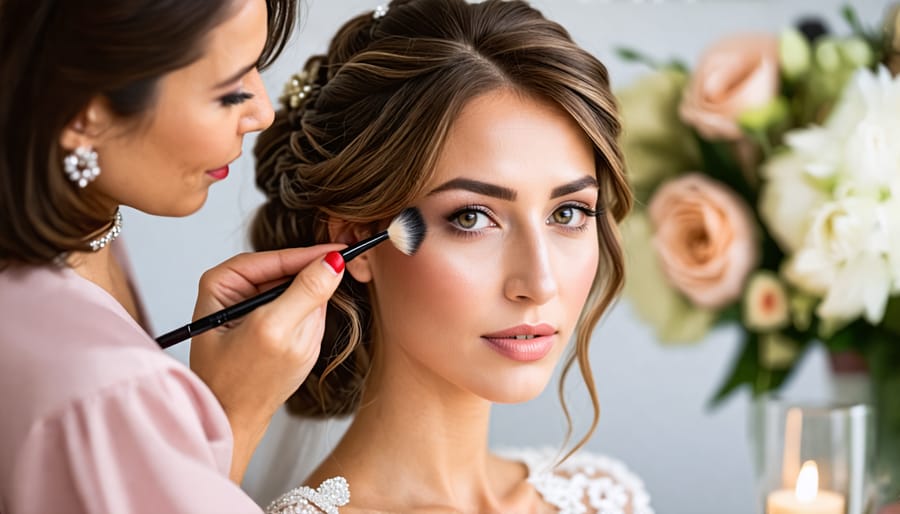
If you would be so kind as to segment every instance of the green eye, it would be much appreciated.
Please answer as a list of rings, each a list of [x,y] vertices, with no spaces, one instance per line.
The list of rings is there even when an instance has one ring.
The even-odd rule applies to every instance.
[[[546,223],[560,226],[561,228],[582,230],[588,226],[589,218],[597,215],[594,211],[585,206],[574,204],[567,204],[557,207],[547,219]]]
[[[552,214],[553,220],[556,223],[566,225],[570,224],[576,215],[575,209],[571,207],[563,207],[558,209]]]
[[[460,209],[446,218],[454,228],[462,232],[467,232],[474,233],[495,225],[488,213],[482,211],[478,208],[468,208]]]
[[[475,228],[478,223],[478,218],[480,214],[474,211],[467,211],[457,215],[455,219],[455,223],[460,227],[466,229],[471,229]]]

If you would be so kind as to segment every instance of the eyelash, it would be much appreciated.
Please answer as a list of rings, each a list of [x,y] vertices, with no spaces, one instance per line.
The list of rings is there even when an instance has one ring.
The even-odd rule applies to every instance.
[[[459,236],[465,238],[470,238],[480,236],[484,231],[484,229],[476,230],[467,230],[459,227],[453,222],[457,217],[468,212],[477,212],[492,218],[495,216],[491,210],[483,206],[477,205],[468,205],[455,211],[446,218],[452,230]],[[589,218],[596,218],[598,214],[597,210],[591,209],[588,205],[578,202],[567,202],[557,207],[553,212],[566,208],[571,208],[580,211]],[[581,225],[575,227],[567,226],[562,226],[564,230],[572,232],[582,232],[588,229],[588,223],[586,222]],[[491,223],[496,227],[496,221]]]
[[[485,215],[490,218],[494,217],[493,212],[489,209],[483,206],[477,205],[468,205],[455,211],[446,218],[455,235],[465,238],[470,238],[480,236],[485,230],[467,230],[458,226],[453,222],[456,218],[463,214],[471,212],[477,212]],[[491,222],[496,225],[493,221]]]
[[[222,105],[227,107],[241,104],[247,100],[251,99],[255,96],[251,93],[245,92],[239,92],[226,95],[220,98],[220,102]]]
[[[559,206],[553,211],[554,213],[562,209],[567,208],[578,210],[588,218],[596,218],[598,214],[596,210],[592,209],[587,205],[582,203],[573,201],[565,203]],[[586,219],[584,223],[578,226],[568,226],[562,225],[562,229],[573,233],[585,232],[588,228],[588,220]]]

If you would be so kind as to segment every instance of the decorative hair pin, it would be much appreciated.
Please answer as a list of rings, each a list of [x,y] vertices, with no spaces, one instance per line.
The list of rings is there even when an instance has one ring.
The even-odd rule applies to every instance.
[[[375,31],[381,19],[386,15],[388,11],[388,7],[383,4],[377,6],[374,10],[372,16],[372,22],[369,31],[369,36],[374,39],[375,36]]]
[[[284,106],[289,109],[296,109],[300,107],[305,99],[312,91],[312,82],[307,71],[302,72],[292,75],[289,81],[285,84],[282,96],[279,99]]]
[[[308,97],[312,94],[319,71],[320,62],[316,61],[309,66],[309,68],[291,76],[290,80],[284,85],[283,94],[279,97],[279,101],[288,109],[295,110],[301,107]]]

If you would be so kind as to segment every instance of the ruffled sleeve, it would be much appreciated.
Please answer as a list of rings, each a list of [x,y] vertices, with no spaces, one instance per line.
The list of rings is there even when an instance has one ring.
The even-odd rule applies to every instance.
[[[258,513],[261,509],[228,478],[231,455],[231,436],[227,421],[211,394],[190,377],[188,370],[164,369],[109,385],[95,394],[78,398],[36,421],[31,427],[17,453],[6,504],[0,510],[10,513],[66,512],[71,513],[202,513]]]

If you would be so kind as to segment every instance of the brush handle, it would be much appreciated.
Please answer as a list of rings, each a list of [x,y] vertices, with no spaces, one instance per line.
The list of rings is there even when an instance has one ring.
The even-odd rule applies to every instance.
[[[368,250],[386,240],[389,239],[389,235],[387,231],[383,231],[350,247],[346,248],[340,252],[343,258],[345,263],[353,259],[362,253]]]
[[[270,302],[279,296],[289,287],[293,280],[293,278],[260,294],[204,317],[186,325],[157,337],[156,340],[160,347],[165,349],[185,340],[248,314],[260,306]],[[360,242],[339,252],[345,263],[389,238],[387,230]]]
[[[164,349],[185,340],[248,314],[258,307],[270,302],[279,296],[289,287],[293,280],[292,279],[260,294],[204,317],[184,326],[157,337],[155,341]]]

